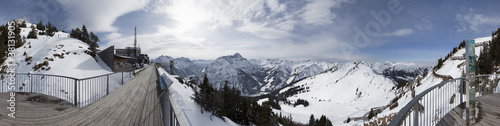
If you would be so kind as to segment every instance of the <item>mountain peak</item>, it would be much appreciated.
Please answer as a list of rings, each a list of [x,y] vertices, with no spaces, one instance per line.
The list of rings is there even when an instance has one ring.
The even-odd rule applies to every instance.
[[[237,58],[242,58],[241,54],[237,53],[236,52],[234,55],[231,56]]]

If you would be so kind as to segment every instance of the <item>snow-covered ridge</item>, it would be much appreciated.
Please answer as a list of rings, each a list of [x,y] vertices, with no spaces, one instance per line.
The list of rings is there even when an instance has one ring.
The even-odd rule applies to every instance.
[[[288,100],[294,102],[299,99],[307,100],[309,102],[309,106],[305,107],[301,105],[295,107],[284,104],[281,104],[283,110],[273,110],[276,112],[280,112],[293,115],[294,119],[302,123],[307,123],[311,114],[314,114],[315,117],[325,115],[336,125],[340,125],[349,117],[361,117],[367,113],[371,108],[376,107],[384,106],[395,97],[392,88],[395,84],[392,80],[374,72],[367,62],[351,62],[349,63],[339,65],[336,69],[311,77],[309,77],[298,82],[279,91],[280,93],[284,93],[293,87],[301,87],[306,89],[286,98]]]
[[[45,35],[38,35],[38,39],[25,39],[26,43],[19,48],[16,49],[15,54],[16,54],[15,59],[17,65],[16,70],[17,73],[38,73],[58,75],[80,78],[95,76],[105,74],[112,73],[111,69],[102,63],[97,61],[92,57],[84,52],[90,47],[85,43],[77,39],[69,38],[69,33],[57,32],[52,37]],[[31,23],[27,22],[28,28],[21,28],[21,37],[25,38],[31,30]],[[7,63],[3,63],[2,66],[8,65]],[[37,32],[41,32],[38,29]]]
[[[442,82],[448,78],[438,77],[441,76],[450,76],[453,78],[458,78],[462,77],[465,69],[465,59],[457,59],[449,58],[443,62],[442,67],[436,70],[430,69],[425,76],[419,76],[405,87],[397,91],[398,95],[401,96],[397,102],[400,105],[392,109],[388,108],[378,115],[378,117],[383,117],[392,114],[396,113],[407,104],[412,100],[412,94],[418,95],[419,94],[431,87]],[[483,37],[475,39],[476,45],[479,43],[483,43],[491,40],[493,37]],[[465,47],[457,50],[458,51],[451,55],[452,57],[456,56],[458,57],[463,56],[465,52]],[[482,50],[483,46],[476,46],[475,49],[476,58],[479,58],[481,50]],[[435,72],[435,74],[432,73]],[[448,99],[450,98],[445,98]]]
[[[211,62],[210,61],[198,60],[194,62],[186,58],[174,58],[167,56],[161,56],[151,61],[164,64],[164,68],[170,71],[169,65],[171,60],[175,61],[174,65],[175,67],[174,73],[184,78],[186,78],[194,75],[202,79],[206,72],[210,82],[215,88],[222,87],[226,80],[228,80],[230,86],[235,87],[241,90],[246,94],[262,93],[269,92],[279,89],[308,77],[312,77],[332,68],[336,68],[345,63],[333,63],[326,61],[311,61],[313,60],[295,61],[276,59],[258,60],[252,59],[248,60],[238,53],[232,55],[222,56]],[[421,75],[427,70],[422,68],[429,68],[427,64],[414,63],[410,62],[401,62],[393,63],[389,62],[383,63],[371,63],[360,61],[356,61],[370,67],[376,74],[382,74],[398,82],[402,81],[406,82],[413,79],[416,75]],[[403,76],[393,76],[390,74],[394,74],[397,72],[406,74]],[[203,68],[199,69],[201,65]]]

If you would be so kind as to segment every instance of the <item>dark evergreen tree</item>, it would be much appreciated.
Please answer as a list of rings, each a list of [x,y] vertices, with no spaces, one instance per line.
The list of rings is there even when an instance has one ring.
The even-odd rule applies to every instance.
[[[26,21],[24,21],[18,26],[22,28],[27,28]]]
[[[491,53],[489,53],[490,49],[489,50],[489,46],[484,46],[482,50],[481,49],[480,57],[478,59],[477,64],[478,66],[476,70],[478,74],[491,74],[493,71],[493,59]]]
[[[94,34],[92,31],[90,34],[90,39],[86,41],[89,41],[89,48],[87,48],[91,51],[89,51],[89,55],[90,55],[95,58],[97,51],[98,46],[97,42],[99,42],[100,41],[98,37],[95,35]]]
[[[330,120],[325,117],[327,116],[322,115],[320,119],[316,122],[316,126],[332,126],[332,124]]]
[[[85,25],[84,26],[83,24],[82,29],[80,40],[81,40],[86,43],[90,45],[89,36],[89,34]]]
[[[0,63],[3,63],[5,59],[6,53],[7,55],[7,50],[6,45],[7,47],[8,34],[0,34]],[[0,27],[0,32],[3,33],[8,33],[8,30],[7,25],[3,25],[1,26]]]
[[[18,25],[20,24],[18,24],[14,25],[15,29],[14,28],[15,37],[16,45],[15,43],[15,48],[18,48],[22,46],[23,44],[24,46],[24,41],[22,39],[20,34],[21,30],[20,26]]]
[[[273,116],[271,106],[267,104],[262,104],[262,106],[260,106],[260,110],[258,114],[258,118],[256,124],[258,125],[262,125],[271,124],[271,117]]]
[[[434,70],[436,70],[442,67],[443,63],[444,62],[442,58],[439,58],[438,61],[437,65],[434,67]]]
[[[41,20],[37,25],[36,23],[36,27],[37,29],[42,31],[46,29],[45,28]]]
[[[55,31],[54,30],[52,24],[51,25],[50,20],[46,26],[47,30],[46,32],[48,36],[53,36]]]
[[[37,31],[33,25],[31,26],[31,30],[28,35],[27,38],[32,39],[37,39]]]
[[[313,114],[311,114],[308,126],[315,126],[315,119]]]

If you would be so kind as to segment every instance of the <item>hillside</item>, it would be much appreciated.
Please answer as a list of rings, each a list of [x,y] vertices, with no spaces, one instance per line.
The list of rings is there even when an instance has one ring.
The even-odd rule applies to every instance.
[[[170,71],[170,61],[174,60],[174,74],[178,75],[187,80],[196,79],[197,76],[199,82],[206,72],[212,86],[218,88],[222,87],[226,80],[231,87],[235,87],[243,91],[243,94],[255,96],[272,92],[290,85],[299,81],[305,78],[312,77],[344,63],[333,63],[326,61],[314,61],[310,60],[298,61],[294,61],[278,59],[268,59],[264,60],[246,59],[238,53],[237,54],[219,57],[215,60],[199,60],[191,61],[190,59],[182,57],[180,58],[174,58],[164,55],[150,61],[153,62],[161,63],[166,71]],[[377,74],[382,75],[393,80],[395,84],[408,82],[417,76],[422,75],[430,68],[429,64],[414,63],[408,62],[398,62],[394,63],[390,62],[381,63],[376,62],[372,63],[364,63],[369,67]]]
[[[398,106],[393,109],[388,108],[381,112],[377,117],[384,117],[396,113],[407,104],[412,100],[412,94],[419,94],[425,90],[450,78],[443,78],[443,76],[448,77],[454,78],[458,78],[462,77],[465,71],[465,59],[461,58],[447,58],[449,59],[444,60],[443,65],[439,68],[435,70],[430,69],[425,76],[420,76],[418,77],[403,88],[396,91],[398,93],[399,99],[397,102]],[[480,45],[475,47],[475,54],[477,55],[476,59],[480,57],[480,53],[484,45],[483,43],[490,41],[493,37],[482,37],[474,39],[477,45]],[[465,48],[460,48],[454,53],[449,57],[463,57],[465,52]],[[434,75],[433,71],[436,73]],[[374,121],[374,119],[371,120]]]
[[[17,65],[16,70],[17,73],[38,73],[58,75],[82,78],[111,73],[111,69],[104,64],[100,59],[97,61],[85,52],[89,46],[85,43],[77,39],[69,38],[69,33],[60,32],[56,32],[53,37],[45,35],[38,35],[38,39],[25,39],[26,43],[19,48],[16,49],[16,53],[15,60]],[[21,32],[20,34],[24,39],[32,29],[30,28],[21,28]],[[3,63],[1,68],[3,68],[8,64]],[[31,26],[32,24],[28,22],[26,26]],[[41,30],[37,30],[36,33],[42,32]],[[32,25],[36,27],[36,23]]]
[[[307,78],[279,91],[280,95],[285,95],[292,104],[296,103],[298,99],[306,100],[309,104],[309,106],[300,105],[296,106],[280,103],[282,110],[273,110],[276,112],[281,112],[287,114],[292,114],[295,120],[302,123],[307,123],[312,113],[316,117],[324,115],[331,120],[334,125],[340,125],[348,117],[359,117],[366,116],[365,114],[370,111],[371,108],[383,106],[395,97],[392,88],[394,87],[395,83],[390,79],[374,72],[371,68],[369,63],[361,62],[351,62],[339,66],[312,77]],[[295,89],[304,89],[297,92],[291,92]]]

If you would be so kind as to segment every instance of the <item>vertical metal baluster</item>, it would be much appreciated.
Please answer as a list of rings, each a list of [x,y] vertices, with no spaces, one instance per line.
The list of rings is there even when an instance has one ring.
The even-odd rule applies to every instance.
[[[107,80],[106,84],[107,82],[106,91],[107,91],[106,95],[110,94],[109,93],[109,75],[107,75]]]

